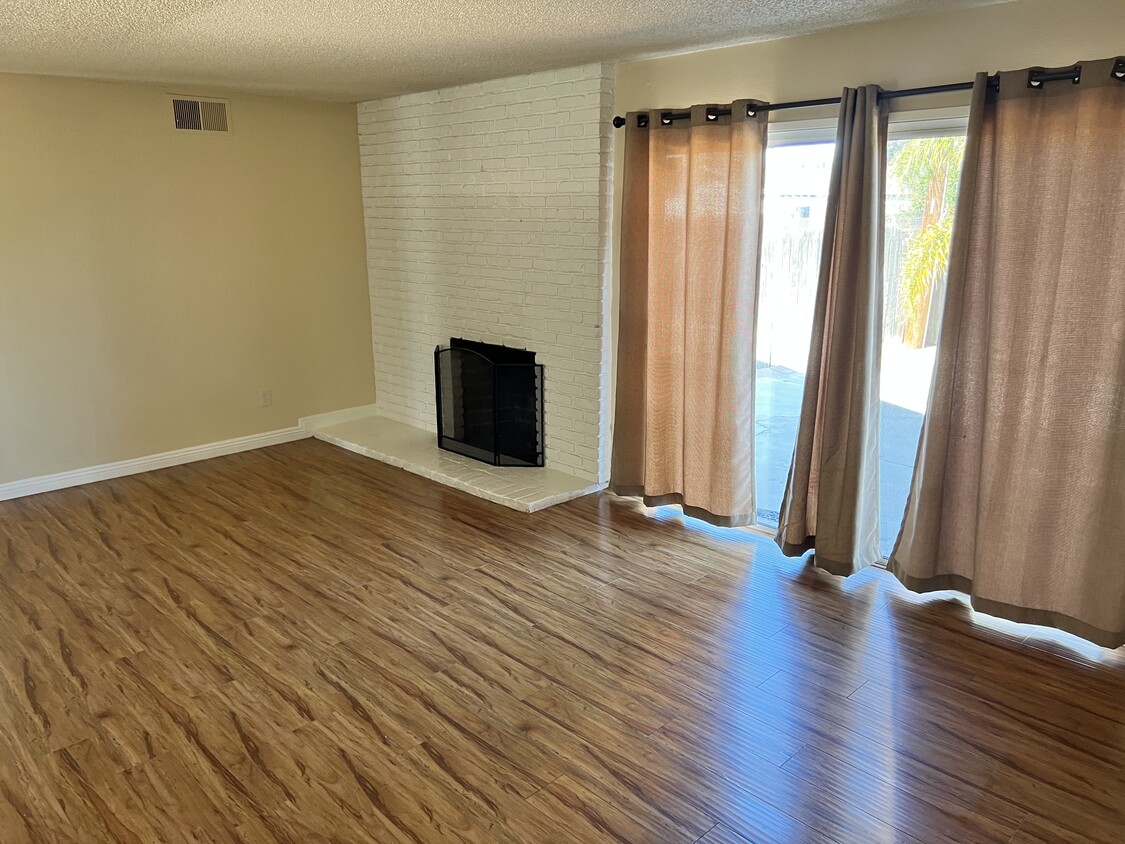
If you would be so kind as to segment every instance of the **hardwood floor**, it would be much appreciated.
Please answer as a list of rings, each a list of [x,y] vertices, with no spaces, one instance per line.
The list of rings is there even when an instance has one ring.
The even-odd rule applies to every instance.
[[[1028,638],[1028,627],[975,624],[961,602],[916,600],[878,570],[841,581],[779,556],[769,541],[748,532],[711,530],[609,495],[593,496],[526,517],[318,442],[303,442],[0,504],[0,838],[5,842],[704,842],[1114,842],[1125,840],[1125,658],[1069,640]]]

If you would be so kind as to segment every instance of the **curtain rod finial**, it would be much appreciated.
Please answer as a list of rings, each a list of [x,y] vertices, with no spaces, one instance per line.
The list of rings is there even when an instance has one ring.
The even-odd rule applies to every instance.
[[[625,126],[626,122],[625,118],[620,116],[615,116],[612,121],[613,128],[621,128]]]

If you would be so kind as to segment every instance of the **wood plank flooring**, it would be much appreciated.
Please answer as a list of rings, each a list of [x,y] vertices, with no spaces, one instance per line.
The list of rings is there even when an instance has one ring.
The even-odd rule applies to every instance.
[[[591,496],[526,517],[318,442],[303,442],[0,504],[0,841],[8,842],[583,842],[838,842],[1113,842],[1125,841],[1125,658],[1063,636],[1041,638],[1014,624],[977,624],[960,601],[916,599],[878,570],[842,581],[780,556],[769,541],[747,531],[716,531],[611,495]]]

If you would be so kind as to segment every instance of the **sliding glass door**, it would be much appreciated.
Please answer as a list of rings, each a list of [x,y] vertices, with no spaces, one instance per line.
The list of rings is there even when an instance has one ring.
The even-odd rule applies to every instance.
[[[880,379],[880,544],[884,556],[889,556],[900,528],[915,462],[917,447],[932,380],[937,338],[945,292],[951,231],[964,149],[964,135],[947,135],[889,140],[885,224],[883,340]]]
[[[963,135],[949,132],[917,137],[896,137],[893,128],[888,150],[884,279],[884,327],[880,399],[881,547],[888,556],[901,524],[932,376],[936,338],[944,290],[951,228],[964,146]],[[774,146],[767,153],[760,288],[757,318],[756,453],[756,491],[759,525],[775,527],[794,445],[803,391],[834,143],[821,142]]]
[[[755,447],[757,518],[761,525],[775,528],[795,441],[807,363],[834,143],[812,143],[769,147],[766,158],[759,297],[757,316],[756,428]]]

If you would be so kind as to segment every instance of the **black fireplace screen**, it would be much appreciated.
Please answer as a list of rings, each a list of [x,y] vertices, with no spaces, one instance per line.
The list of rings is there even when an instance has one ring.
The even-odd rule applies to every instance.
[[[543,434],[544,368],[535,362],[535,352],[456,338],[448,346],[435,348],[435,367],[438,443],[440,448],[499,466],[544,466]]]

